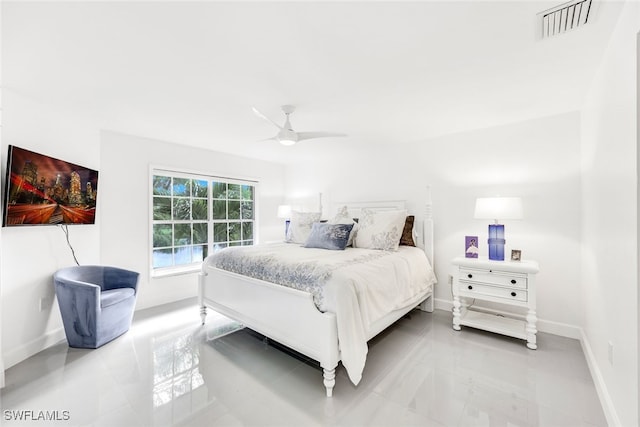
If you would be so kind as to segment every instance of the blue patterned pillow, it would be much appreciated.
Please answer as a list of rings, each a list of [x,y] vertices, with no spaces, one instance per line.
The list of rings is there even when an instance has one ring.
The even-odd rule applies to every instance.
[[[347,245],[348,239],[354,224],[341,224],[319,223],[314,223],[310,234],[304,246],[307,248],[319,248],[333,250],[344,250]]]

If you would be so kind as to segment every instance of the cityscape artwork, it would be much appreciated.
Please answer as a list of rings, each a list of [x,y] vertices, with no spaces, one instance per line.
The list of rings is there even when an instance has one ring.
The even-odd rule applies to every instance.
[[[87,168],[14,146],[9,146],[3,221],[3,226],[40,225],[73,224],[94,224],[98,182],[98,171]]]

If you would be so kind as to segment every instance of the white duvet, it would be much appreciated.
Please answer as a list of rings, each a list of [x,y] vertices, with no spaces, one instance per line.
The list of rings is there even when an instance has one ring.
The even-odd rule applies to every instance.
[[[371,325],[392,311],[406,307],[414,300],[416,295],[427,292],[436,282],[436,278],[424,252],[420,248],[401,246],[395,252],[354,248],[348,248],[344,251],[307,248],[288,243],[244,247],[234,247],[223,250],[207,258],[206,262],[215,267],[278,284],[310,292],[319,310],[336,313],[339,344],[341,359],[351,381],[357,385],[361,379],[367,355],[367,340]]]

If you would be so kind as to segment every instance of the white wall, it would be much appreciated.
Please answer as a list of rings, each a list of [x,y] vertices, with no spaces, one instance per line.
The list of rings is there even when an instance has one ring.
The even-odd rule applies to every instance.
[[[171,143],[104,131],[101,136],[101,188],[99,196],[101,205],[101,261],[105,264],[122,266],[141,273],[137,305],[137,309],[153,306],[197,295],[197,273],[157,278],[150,277],[149,244],[149,177],[150,165],[231,177],[259,179],[260,183],[257,192],[256,206],[258,221],[258,236],[263,241],[281,238],[283,227],[281,221],[276,218],[277,205],[282,203],[284,192],[284,166],[201,149],[187,147]],[[199,314],[194,312],[194,319]]]
[[[2,344],[5,366],[7,368],[64,337],[60,315],[54,300],[52,275],[59,268],[75,265],[61,228],[52,226],[4,228],[0,229],[2,255],[0,271],[2,306]],[[79,117],[69,115],[59,109],[35,103],[7,88],[3,88],[3,118],[1,156],[3,184],[6,171],[7,144],[14,145],[99,170],[99,133],[96,127]],[[87,264],[100,262],[99,225],[80,225],[69,227],[70,238],[80,263]],[[98,200],[97,222],[101,221],[100,200]],[[44,308],[40,311],[40,299],[44,300]]]
[[[506,221],[507,252],[513,248],[522,250],[523,257],[538,260],[541,268],[538,278],[538,313],[540,329],[576,337],[580,336],[576,327],[582,323],[579,276],[580,266],[580,186],[579,140],[580,115],[576,112],[509,125],[458,134],[417,143],[397,144],[394,149],[375,148],[354,152],[343,150],[338,157],[334,155],[287,167],[287,197],[324,192],[326,207],[332,202],[355,200],[405,199],[412,213],[423,214],[426,184],[432,185],[435,226],[435,269],[440,282],[435,291],[440,305],[447,308],[452,300],[447,280],[452,257],[463,255],[465,235],[477,235],[486,242],[488,221],[473,219],[475,197],[499,195],[523,197],[524,221]],[[487,245],[481,245],[481,254],[487,255]]]
[[[583,266],[581,279],[585,303],[585,317],[584,328],[589,352],[595,363],[597,385],[604,394],[609,424],[627,426],[638,425],[638,285],[637,266],[638,260],[637,235],[637,98],[636,41],[640,23],[640,5],[636,2],[627,2],[599,70],[588,95],[582,122],[582,218]],[[608,342],[614,345],[613,364],[608,361]]]

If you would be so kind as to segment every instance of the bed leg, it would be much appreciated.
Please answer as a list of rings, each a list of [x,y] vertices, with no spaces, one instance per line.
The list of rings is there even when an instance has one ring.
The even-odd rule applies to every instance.
[[[335,384],[335,368],[330,370],[328,369],[323,369],[324,384],[326,388],[326,396],[328,397],[332,397],[333,388]]]
[[[431,313],[434,311],[434,296],[432,293],[430,296],[419,305],[419,310]]]
[[[201,324],[204,325],[207,314],[207,310],[206,306],[202,305],[200,309]]]

